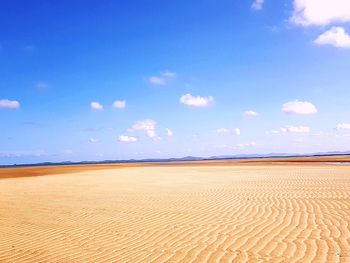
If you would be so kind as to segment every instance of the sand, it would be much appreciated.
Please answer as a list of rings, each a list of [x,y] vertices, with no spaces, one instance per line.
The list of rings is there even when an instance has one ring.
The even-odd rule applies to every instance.
[[[61,173],[42,176],[5,176],[0,181],[0,262],[350,262],[350,166],[331,164],[217,165],[195,165],[159,165],[132,167],[95,169]]]

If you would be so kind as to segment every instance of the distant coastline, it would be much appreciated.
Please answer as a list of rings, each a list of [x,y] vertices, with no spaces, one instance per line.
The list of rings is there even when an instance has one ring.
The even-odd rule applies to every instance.
[[[157,158],[139,159],[117,160],[89,161],[84,161],[74,162],[70,161],[56,162],[44,162],[38,163],[18,164],[0,165],[0,168],[28,167],[53,166],[85,165],[112,164],[142,163],[174,163],[178,162],[221,161],[264,162],[313,162],[350,163],[350,151],[345,152],[327,152],[304,154],[271,153],[269,154],[255,154],[233,155],[216,156],[206,157],[201,157],[189,156],[177,158]],[[317,158],[332,158],[329,160],[321,160]],[[337,157],[340,157],[337,159],[333,159]],[[311,159],[309,158],[316,158],[318,159]],[[310,160],[307,160],[308,157]]]

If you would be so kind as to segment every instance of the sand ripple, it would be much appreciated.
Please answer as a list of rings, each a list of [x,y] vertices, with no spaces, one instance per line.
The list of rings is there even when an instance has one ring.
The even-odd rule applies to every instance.
[[[311,166],[274,165],[270,166],[162,167],[139,167],[27,178],[16,178],[0,180],[0,262],[350,262],[350,166],[321,165]]]

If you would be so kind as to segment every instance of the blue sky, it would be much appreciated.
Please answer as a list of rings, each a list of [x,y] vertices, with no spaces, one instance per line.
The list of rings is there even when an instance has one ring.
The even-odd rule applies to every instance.
[[[120,1],[1,1],[0,25],[0,164],[72,160],[88,160],[158,158],[188,156],[205,156],[250,153],[301,153],[350,150],[350,73],[350,3],[343,0],[324,0],[248,1],[218,0],[194,1],[140,1],[136,3]]]

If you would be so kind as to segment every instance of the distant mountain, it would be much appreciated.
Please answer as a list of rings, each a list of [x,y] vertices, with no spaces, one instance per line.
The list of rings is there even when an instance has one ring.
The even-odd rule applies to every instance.
[[[350,151],[333,151],[331,152],[321,152],[305,154],[285,153],[279,153],[259,154],[251,154],[231,155],[213,156],[205,159],[209,159],[212,160],[219,159],[236,159],[257,158],[268,158],[275,157],[273,158],[288,157],[306,157],[319,156],[340,155],[350,155]]]
[[[227,155],[213,156],[206,159],[208,159],[212,160],[219,159],[238,159],[255,158],[259,158],[278,157],[286,157],[301,156],[297,154],[279,153],[270,153],[268,154],[249,154],[231,155]]]
[[[164,158],[166,159],[158,158],[139,159],[119,160],[90,161],[72,162],[73,161],[53,162],[45,162],[32,164],[8,165],[0,165],[0,168],[6,167],[23,166],[39,166],[62,165],[66,165],[89,164],[101,164],[124,163],[147,162],[171,162],[190,161],[213,160],[236,160],[241,159],[262,158],[266,158],[299,157],[325,156],[336,155],[350,155],[350,151],[331,151],[329,152],[321,152],[305,154],[279,153],[257,154],[251,154],[229,155],[223,155],[207,157],[201,157],[189,156],[177,158]]]
[[[312,156],[316,156],[331,155],[349,155],[350,153],[350,151],[333,151],[331,152],[320,152],[311,154]]]

